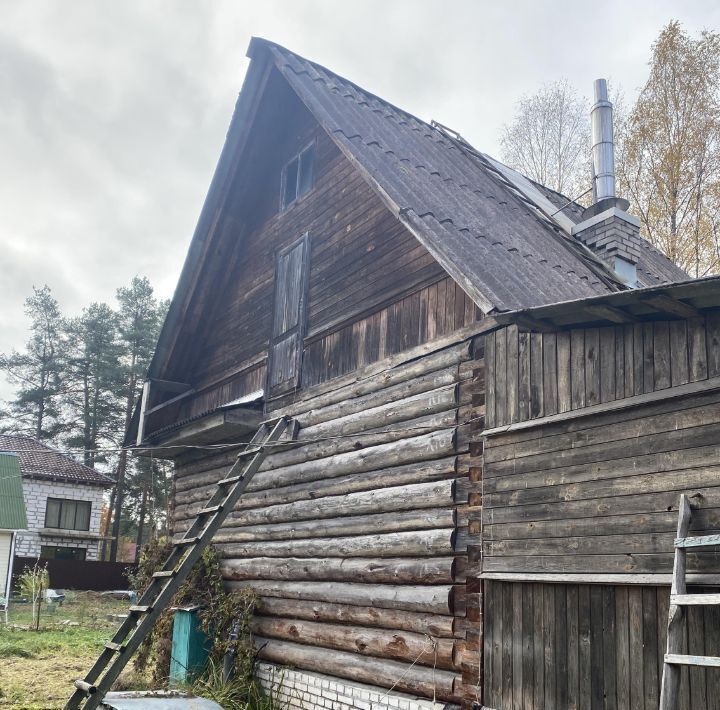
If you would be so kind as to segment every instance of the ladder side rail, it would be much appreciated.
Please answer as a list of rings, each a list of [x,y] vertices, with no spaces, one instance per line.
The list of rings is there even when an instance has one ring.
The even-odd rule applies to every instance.
[[[267,455],[267,451],[264,446],[259,446],[260,442],[267,444],[276,442],[284,432],[287,425],[287,419],[282,416],[263,440],[263,433],[267,431],[267,425],[262,425],[244,451],[240,453],[238,457],[224,478],[231,478],[238,475],[242,471],[243,478],[229,490],[220,484],[209,500],[205,503],[204,507],[209,507],[223,503],[224,510],[223,521],[232,508],[252,477],[257,471]],[[184,534],[184,538],[194,537],[206,527],[207,516],[198,515],[191,526]],[[236,486],[244,483],[236,497],[231,502],[229,498]],[[251,459],[245,458],[246,452],[258,445],[258,449]]]
[[[193,533],[185,532],[185,538],[190,538],[200,531],[200,538],[185,549],[176,546],[163,567],[167,567],[180,549],[184,555],[180,557],[175,575],[167,578],[153,578],[137,604],[151,607],[146,615],[139,621],[131,614],[113,636],[113,643],[122,642],[135,624],[135,629],[120,653],[108,648],[104,649],[84,681],[90,683],[98,677],[111,656],[115,656],[97,686],[97,692],[88,697],[82,690],[76,689],[66,706],[66,710],[74,710],[84,701],[84,710],[95,710],[99,705],[133,654],[138,648],[187,576],[252,479],[262,464],[267,454],[265,446],[260,446],[249,460],[241,453],[231,468],[231,473],[244,469],[241,476],[227,493],[220,487],[216,493],[221,492],[226,502],[222,508],[208,516],[199,515],[190,529],[197,528]],[[272,443],[281,437],[288,424],[288,417],[280,417],[263,442]],[[264,423],[258,430],[246,450],[261,440],[269,427]]]
[[[666,654],[664,661],[659,710],[672,710],[677,706],[681,676],[681,670],[678,665],[667,662],[669,657],[677,656],[682,654],[684,610],[682,606],[675,604],[670,605],[667,633]],[[686,595],[686,548],[675,548],[671,595]],[[691,510],[686,494],[680,496],[677,538],[686,538],[689,529],[691,514]]]

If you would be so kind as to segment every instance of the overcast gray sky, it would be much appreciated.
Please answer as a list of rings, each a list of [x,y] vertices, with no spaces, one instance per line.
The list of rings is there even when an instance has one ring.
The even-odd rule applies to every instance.
[[[245,50],[252,34],[266,37],[324,65],[426,120],[434,118],[456,129],[479,148],[497,156],[500,127],[511,118],[517,98],[563,76],[588,96],[593,78],[607,76],[622,87],[630,101],[646,78],[651,43],[669,19],[679,19],[687,30],[720,29],[720,4],[715,0],[580,3],[576,2],[411,0],[329,1],[147,0],[0,0],[0,352],[22,346],[27,334],[22,305],[33,285],[49,284],[65,311],[74,315],[92,300],[108,300],[136,274],[148,275],[161,297],[171,297],[247,65]],[[0,397],[10,393],[0,380]]]

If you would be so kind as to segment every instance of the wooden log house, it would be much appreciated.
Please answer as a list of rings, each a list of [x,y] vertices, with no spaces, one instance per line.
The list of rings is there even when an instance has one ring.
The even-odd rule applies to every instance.
[[[718,362],[718,283],[713,280],[685,283],[689,277],[633,232],[632,218],[605,216],[584,232],[582,208],[474,150],[450,129],[425,123],[322,67],[268,41],[253,39],[248,52],[251,62],[134,419],[133,443],[174,460],[173,529],[177,535],[187,528],[244,443],[267,415],[286,414],[298,419],[300,446],[271,454],[216,539],[229,586],[255,588],[261,600],[253,626],[263,668],[293,667],[303,706],[373,707],[427,707],[477,702],[493,708],[650,707],[657,688],[674,520],[680,490],[702,497],[700,526],[717,524],[715,496]],[[640,288],[630,291],[608,260],[628,245]],[[714,573],[714,559],[697,557],[697,574]],[[683,693],[702,692],[690,673]]]

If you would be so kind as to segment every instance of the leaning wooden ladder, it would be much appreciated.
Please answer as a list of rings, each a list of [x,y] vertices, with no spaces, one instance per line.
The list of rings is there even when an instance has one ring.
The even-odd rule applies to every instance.
[[[660,703],[659,710],[675,710],[678,704],[681,670],[681,666],[686,665],[705,667],[720,667],[720,657],[687,655],[682,654],[684,610],[686,606],[701,605],[720,605],[720,594],[688,594],[686,580],[686,556],[687,548],[720,546],[720,534],[700,536],[688,536],[692,512],[687,496],[683,494],[680,499],[677,537],[674,544],[675,552],[667,633],[667,651],[664,657],[664,662]]]
[[[259,469],[267,453],[267,445],[277,441],[288,430],[290,440],[296,439],[296,421],[282,417],[262,423],[251,441],[239,455],[226,476],[218,482],[215,492],[181,539],[176,542],[162,569],[154,573],[150,585],[135,605],[130,607],[128,616],[108,643],[85,678],[74,681],[76,689],[64,710],[92,710],[98,707],[118,676],[169,603],[206,547],[210,544],[215,533],[232,510],[254,475]]]

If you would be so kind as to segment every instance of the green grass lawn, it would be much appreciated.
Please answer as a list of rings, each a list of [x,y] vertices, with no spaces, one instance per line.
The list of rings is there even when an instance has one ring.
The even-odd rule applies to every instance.
[[[30,630],[31,613],[29,604],[11,604],[9,625],[0,624],[0,708],[14,708],[32,710],[50,710],[63,707],[73,689],[73,680],[85,674],[117,627],[119,622],[107,620],[107,614],[125,614],[129,603],[91,592],[68,592],[67,600],[51,613],[43,606],[39,631]]]

